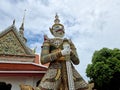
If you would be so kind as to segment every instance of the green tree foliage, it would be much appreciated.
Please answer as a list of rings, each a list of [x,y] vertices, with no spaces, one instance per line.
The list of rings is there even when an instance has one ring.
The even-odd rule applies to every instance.
[[[115,78],[117,78],[119,79],[119,84],[120,82],[120,77],[119,75],[120,75],[120,50],[115,48],[116,49],[111,50],[113,49],[104,48],[98,51],[95,51],[92,58],[92,63],[90,64],[88,64],[86,71],[87,75],[90,79],[92,81],[95,83],[95,87],[99,90],[105,90],[105,89],[102,88],[107,87],[109,88],[111,83],[113,82],[111,81]],[[119,74],[118,77],[116,77],[115,73],[116,74]],[[106,89],[106,90],[110,90],[111,89]]]

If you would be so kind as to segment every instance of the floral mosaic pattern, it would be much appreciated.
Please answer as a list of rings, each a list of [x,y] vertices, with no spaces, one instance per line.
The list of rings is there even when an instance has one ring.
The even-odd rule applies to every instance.
[[[14,33],[14,31],[13,33],[12,31],[8,33],[0,38],[0,54],[11,54],[18,55],[25,54],[25,50],[23,48],[21,44]]]

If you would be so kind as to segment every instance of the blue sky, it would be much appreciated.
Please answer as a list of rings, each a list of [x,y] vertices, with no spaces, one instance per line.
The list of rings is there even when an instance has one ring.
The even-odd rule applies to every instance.
[[[43,42],[43,34],[47,34],[49,38],[53,38],[49,30],[49,26],[50,28],[54,23],[54,18],[56,11],[58,14],[62,24],[64,25],[66,34],[65,37],[70,38],[71,38],[77,49],[78,54],[81,62],[79,65],[75,66],[76,68],[85,80],[88,81],[85,71],[88,64],[91,63],[92,56],[95,50],[98,50],[104,47],[111,48],[111,49],[116,48],[120,48],[120,0],[0,0],[0,32],[2,31],[12,24],[12,22],[15,18],[16,22],[16,26],[18,30],[22,22],[22,19],[24,14],[24,10],[26,9],[25,24],[25,36],[29,42],[27,43],[30,48],[35,48],[37,45],[36,53],[40,54],[42,42]]]

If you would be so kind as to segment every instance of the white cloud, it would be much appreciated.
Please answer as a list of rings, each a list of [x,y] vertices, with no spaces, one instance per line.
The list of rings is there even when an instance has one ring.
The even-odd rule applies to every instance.
[[[62,24],[64,24],[66,32],[66,37],[71,38],[75,45],[81,61],[81,64],[77,66],[76,67],[79,72],[86,79],[84,80],[88,80],[86,76],[85,75],[85,70],[87,66],[91,61],[94,50],[98,50],[104,47],[113,48],[120,48],[120,40],[119,42],[120,34],[120,30],[119,32],[120,26],[120,19],[119,21],[120,15],[120,11],[119,13],[120,7],[120,0],[69,0],[22,0],[18,2],[14,2],[14,0],[11,2],[7,0],[1,0],[0,5],[0,20],[0,31],[4,30],[6,28],[13,23],[12,22],[12,21],[15,17],[16,21],[16,27],[19,28],[21,24],[24,11],[24,9],[27,9],[26,13],[25,22],[25,32],[32,32],[35,36],[35,34],[39,34],[43,35],[44,33],[48,35],[49,37],[53,37],[52,36],[49,31],[49,27],[51,27],[54,23],[54,17],[56,12],[57,12],[60,18]],[[43,42],[35,42],[30,45],[31,49],[37,46],[37,52],[40,53],[40,47],[42,43]]]

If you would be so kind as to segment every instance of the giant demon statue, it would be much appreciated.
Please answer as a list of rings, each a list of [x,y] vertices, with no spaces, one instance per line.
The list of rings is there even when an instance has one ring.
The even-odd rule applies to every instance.
[[[44,39],[44,40],[41,53],[41,63],[43,64],[50,63],[50,64],[46,73],[42,79],[38,87],[41,90],[85,90],[85,89],[87,86],[87,84],[80,75],[75,69],[73,65],[74,63],[75,65],[79,64],[79,61],[78,56],[76,52],[76,49],[74,45],[71,40],[64,38],[63,37],[65,33],[64,27],[60,22],[58,15],[56,14],[54,22],[54,24],[50,30],[52,34],[55,38],[49,39],[45,34]]]

